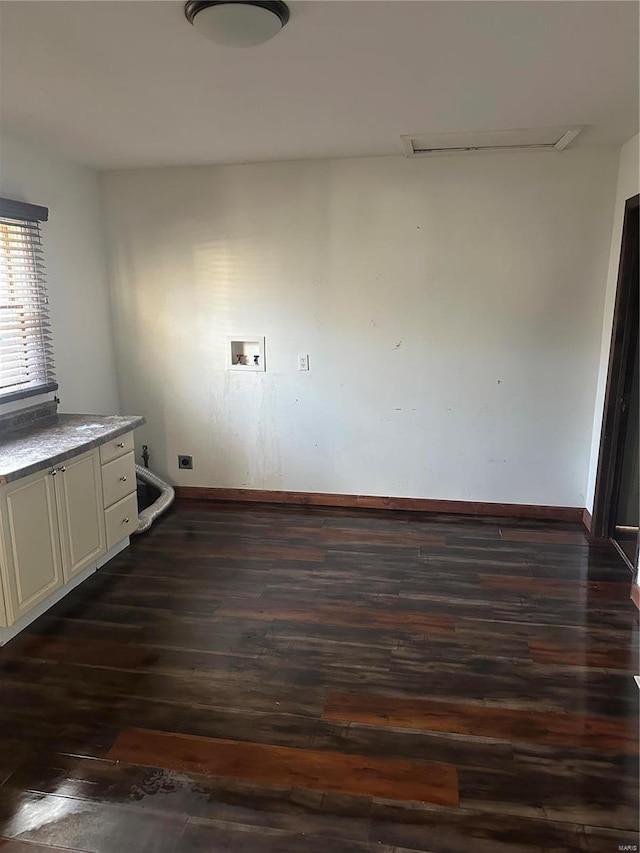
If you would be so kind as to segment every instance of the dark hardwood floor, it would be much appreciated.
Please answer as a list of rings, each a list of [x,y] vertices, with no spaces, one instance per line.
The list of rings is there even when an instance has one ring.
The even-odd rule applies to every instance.
[[[534,853],[638,850],[638,689],[632,677],[638,670],[638,612],[629,599],[630,573],[610,547],[589,546],[580,528],[569,524],[441,517],[412,513],[181,503],[120,555],[0,651],[0,853],[41,853],[66,850],[100,853]]]

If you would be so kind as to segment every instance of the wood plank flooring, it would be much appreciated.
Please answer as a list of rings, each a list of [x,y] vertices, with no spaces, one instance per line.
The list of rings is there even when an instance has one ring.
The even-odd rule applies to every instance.
[[[607,546],[590,546],[578,525],[563,523],[441,516],[418,513],[182,501],[145,535],[0,651],[0,853],[246,853],[527,853],[638,850],[638,690],[632,676],[638,672],[638,612],[629,599],[630,575],[617,554]]]
[[[456,769],[450,765],[384,758],[375,758],[340,753],[226,740],[197,736],[129,728],[120,735],[106,757],[112,760],[153,767],[158,755],[162,755],[164,768],[187,771],[306,789],[316,789],[376,797],[390,797],[400,800],[436,803],[451,806],[458,806],[458,781]]]
[[[507,738],[512,742],[523,742],[613,750],[638,756],[638,732],[630,731],[627,719],[592,718],[574,714],[546,713],[419,699],[390,698],[378,695],[332,693],[328,697],[322,717],[326,719],[424,731],[447,732],[495,738]]]

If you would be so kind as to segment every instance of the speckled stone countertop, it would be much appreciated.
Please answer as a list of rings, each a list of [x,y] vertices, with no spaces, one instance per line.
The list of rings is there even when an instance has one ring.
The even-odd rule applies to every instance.
[[[141,416],[131,416],[72,414],[54,414],[33,425],[0,433],[0,485],[24,477],[94,448],[145,423],[146,419]]]

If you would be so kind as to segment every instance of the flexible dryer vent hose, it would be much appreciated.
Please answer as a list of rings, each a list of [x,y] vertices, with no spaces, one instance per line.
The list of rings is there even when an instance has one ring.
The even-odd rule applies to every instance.
[[[147,469],[136,464],[136,476],[141,480],[151,486],[160,491],[160,495],[155,502],[140,513],[138,526],[134,533],[139,534],[146,532],[151,526],[154,520],[161,514],[166,511],[173,502],[175,497],[175,492],[173,488]]]

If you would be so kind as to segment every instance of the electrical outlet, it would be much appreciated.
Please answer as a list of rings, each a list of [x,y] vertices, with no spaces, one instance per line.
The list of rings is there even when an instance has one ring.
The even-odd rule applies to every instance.
[[[193,457],[190,455],[183,455],[178,455],[178,469],[193,469]]]
[[[309,354],[298,354],[298,370],[303,371],[309,371]]]

